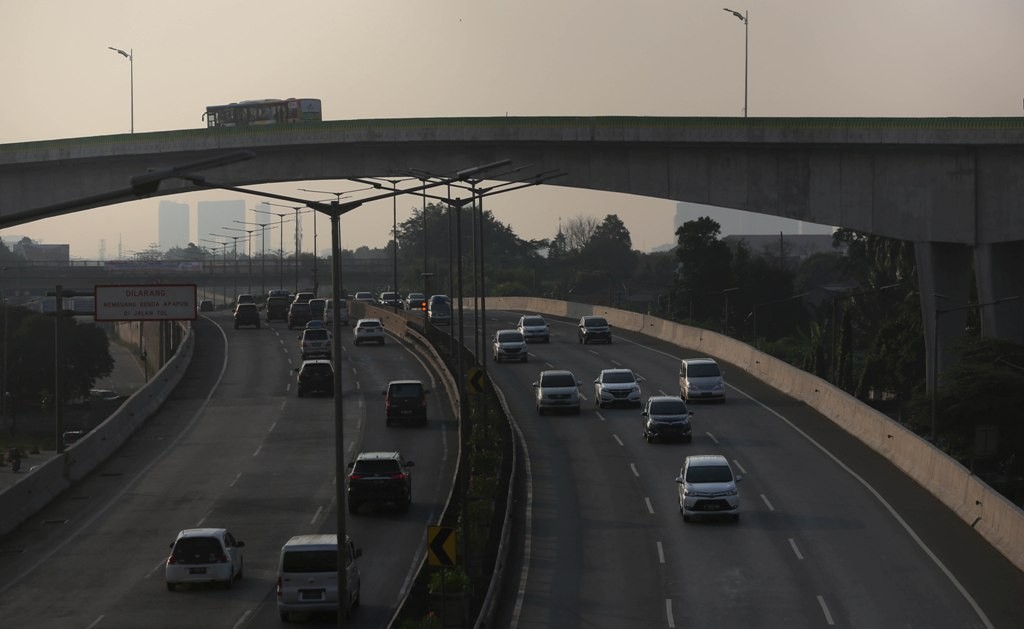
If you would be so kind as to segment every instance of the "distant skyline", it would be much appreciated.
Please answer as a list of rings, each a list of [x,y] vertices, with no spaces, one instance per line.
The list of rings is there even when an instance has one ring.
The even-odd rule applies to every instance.
[[[891,117],[1022,116],[1020,62],[1024,57],[1024,3],[1020,0],[862,0],[847,2],[749,0],[729,8],[749,14],[749,52],[745,47],[745,27],[718,2],[661,0],[519,0],[513,3],[454,0],[361,3],[309,0],[298,10],[283,10],[280,2],[249,0],[245,3],[180,0],[173,6],[126,0],[4,2],[0,32],[0,82],[7,96],[0,104],[0,144],[55,139],[202,128],[205,106],[261,98],[320,97],[325,120],[484,116],[742,116],[746,94],[750,117]],[[646,251],[671,243],[676,201],[544,186],[493,197],[487,208],[525,239],[553,238],[560,219],[617,214],[630,231],[635,249]],[[0,231],[0,238],[20,233],[45,243],[68,243],[75,258],[98,259],[101,247],[108,253],[142,251],[159,242],[157,198],[77,213]],[[391,203],[378,203],[345,216],[342,237],[347,248],[384,246],[391,234]],[[297,189],[348,190],[353,184],[342,181],[280,183],[266,188],[297,196]],[[195,208],[200,201],[231,199],[210,192],[165,198]],[[405,220],[419,200],[399,199],[398,220]],[[312,218],[305,217],[303,230],[313,233]],[[251,196],[244,207],[256,207],[262,200]],[[328,221],[320,218],[317,229],[326,234]],[[131,61],[109,47],[130,52]]]

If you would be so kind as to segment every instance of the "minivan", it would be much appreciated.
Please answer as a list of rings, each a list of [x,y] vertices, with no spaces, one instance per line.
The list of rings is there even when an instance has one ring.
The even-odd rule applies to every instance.
[[[721,455],[692,455],[685,458],[683,467],[677,479],[679,499],[679,508],[685,522],[689,522],[693,516],[727,516],[734,521],[739,520],[739,501],[736,483],[742,480],[742,476],[735,476],[726,458]]]
[[[295,536],[289,539],[281,549],[276,587],[278,612],[282,621],[289,622],[291,613],[326,612],[340,612],[338,589],[338,547],[336,534],[311,534]],[[356,559],[362,555],[361,549],[356,548],[350,538],[346,536],[345,549],[347,601],[343,610],[347,617],[359,605],[361,579]]]
[[[720,404],[725,402],[725,389],[723,377],[723,373],[716,362],[710,358],[681,359],[679,375],[679,383],[680,397],[689,402],[698,399],[717,400]]]
[[[428,299],[427,314],[427,318],[430,323],[436,325],[450,325],[452,317],[451,299],[445,295],[433,295]]]
[[[339,324],[345,326],[349,326],[349,317],[347,299],[341,299],[338,301],[339,305]],[[324,322],[329,327],[333,325],[334,309],[334,301],[333,298],[326,301],[326,307],[324,311]]]

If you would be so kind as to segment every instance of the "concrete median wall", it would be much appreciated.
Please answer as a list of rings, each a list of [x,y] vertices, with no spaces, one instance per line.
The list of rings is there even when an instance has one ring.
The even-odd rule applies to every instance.
[[[140,389],[127,400],[107,419],[64,451],[26,473],[15,483],[0,493],[0,536],[9,533],[40,511],[43,507],[73,484],[92,472],[107,459],[152,415],[158,410],[182,378],[191,360],[194,344],[194,336],[189,329],[178,350],[162,368]]]
[[[645,334],[690,350],[701,352],[735,365],[773,387],[805,403],[882,455],[944,503],[1020,569],[1024,571],[1024,511],[976,477],[965,467],[922,438],[828,382],[734,339],[720,334],[637,313],[610,308],[538,298],[512,297],[490,297],[486,308],[573,318],[590,314],[605,316],[614,328]]]

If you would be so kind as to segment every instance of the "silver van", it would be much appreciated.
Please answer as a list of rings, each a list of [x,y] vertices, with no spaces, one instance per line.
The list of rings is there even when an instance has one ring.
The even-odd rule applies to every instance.
[[[339,324],[345,326],[349,326],[349,321],[348,304],[346,299],[339,299]],[[329,327],[333,326],[334,309],[333,307],[334,299],[328,299],[324,313],[324,323]]]
[[[695,400],[715,400],[721,403],[725,402],[725,389],[723,373],[714,359],[706,358],[682,359],[679,374],[679,383],[680,397],[687,402]]]
[[[347,602],[343,609],[339,605],[337,572],[338,548],[336,534],[313,534],[292,537],[281,549],[276,589],[278,611],[282,621],[289,621],[291,613],[328,612],[343,612],[349,617],[353,609],[359,605],[361,578],[356,560],[363,552],[354,546],[350,538],[346,537],[345,549],[347,592]]]

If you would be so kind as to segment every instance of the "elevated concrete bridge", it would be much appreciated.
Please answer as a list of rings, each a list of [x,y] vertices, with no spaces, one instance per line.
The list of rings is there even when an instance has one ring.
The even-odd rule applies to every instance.
[[[699,203],[844,227],[916,243],[927,344],[931,355],[936,319],[943,349],[964,329],[967,309],[936,313],[968,302],[972,272],[978,285],[978,303],[992,303],[1024,292],[1024,118],[892,118],[872,119],[590,117],[335,120],[312,124],[189,130],[0,145],[0,226],[10,226],[50,216],[136,199],[127,186],[131,177],[152,168],[166,168],[238,150],[254,151],[256,159],[203,172],[211,181],[231,185],[380,176],[411,168],[442,174],[500,159],[568,172],[559,185]],[[1024,299],[980,308],[983,333],[1024,342]],[[188,183],[166,182],[154,196],[195,190]]]

